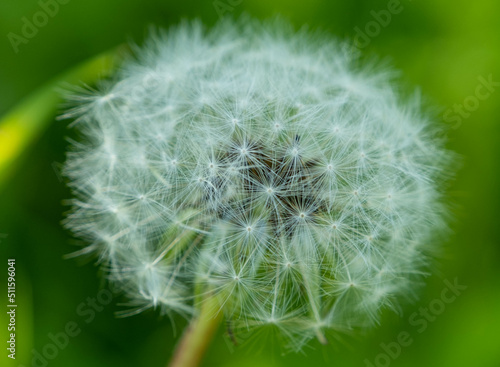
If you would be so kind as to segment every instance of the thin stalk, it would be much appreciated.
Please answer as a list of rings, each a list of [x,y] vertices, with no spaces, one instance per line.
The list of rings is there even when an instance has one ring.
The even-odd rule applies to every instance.
[[[222,318],[222,312],[218,312],[216,308],[217,306],[213,298],[209,296],[204,300],[199,314],[190,324],[184,333],[179,343],[169,364],[169,367],[198,367],[216,332]]]

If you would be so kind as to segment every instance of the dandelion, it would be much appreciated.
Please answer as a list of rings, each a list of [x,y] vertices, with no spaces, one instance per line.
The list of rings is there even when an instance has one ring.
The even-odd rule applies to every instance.
[[[422,114],[418,97],[404,103],[397,96],[390,73],[361,67],[346,45],[303,32],[294,33],[283,22],[263,23],[249,21],[222,23],[207,33],[197,21],[154,36],[117,73],[115,79],[103,83],[99,90],[74,97],[75,106],[67,113],[82,136],[82,141],[74,142],[64,169],[75,196],[71,213],[67,216],[67,227],[90,244],[83,252],[95,253],[112,282],[130,299],[131,315],[150,308],[194,318],[193,325],[184,339],[172,365],[180,366],[195,365],[218,321],[223,318],[231,325],[231,335],[265,327],[274,328],[290,348],[298,350],[313,337],[327,344],[327,334],[367,327],[377,323],[381,308],[395,308],[399,297],[411,295],[426,266],[433,233],[443,227],[442,184],[450,158],[427,116]]]

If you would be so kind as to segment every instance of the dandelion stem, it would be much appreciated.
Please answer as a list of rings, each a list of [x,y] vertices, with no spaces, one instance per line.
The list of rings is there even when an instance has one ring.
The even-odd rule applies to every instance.
[[[174,353],[173,357],[170,362],[169,367],[198,367],[209,345],[215,334],[222,317],[222,312],[216,312],[215,300],[210,295],[204,300],[199,314],[197,318],[193,319],[184,334]]]

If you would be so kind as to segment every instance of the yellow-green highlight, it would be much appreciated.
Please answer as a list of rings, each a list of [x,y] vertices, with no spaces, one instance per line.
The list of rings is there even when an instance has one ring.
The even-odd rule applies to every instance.
[[[34,140],[39,136],[52,120],[55,112],[62,99],[60,89],[65,85],[91,83],[102,77],[106,77],[119,61],[123,46],[104,53],[81,64],[57,77],[33,93],[15,107],[5,116],[0,119],[0,188],[13,170],[13,164]]]

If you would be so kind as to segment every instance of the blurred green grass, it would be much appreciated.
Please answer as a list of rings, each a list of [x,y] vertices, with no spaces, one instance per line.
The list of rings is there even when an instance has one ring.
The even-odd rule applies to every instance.
[[[365,357],[373,362],[382,351],[380,344],[394,342],[401,331],[409,332],[413,340],[389,366],[467,366],[492,367],[500,365],[499,337],[500,321],[500,249],[497,231],[500,214],[500,143],[500,91],[495,90],[455,129],[449,128],[449,147],[463,156],[463,166],[450,189],[450,204],[453,209],[453,230],[416,304],[404,304],[402,317],[386,312],[381,326],[361,337],[343,336],[326,348],[314,343],[303,355],[282,356],[271,340],[261,348],[234,348],[222,337],[223,329],[207,355],[205,366],[365,366]],[[18,360],[11,366],[31,365],[32,348],[40,352],[50,340],[47,334],[62,332],[69,321],[75,321],[82,330],[48,365],[53,366],[164,366],[186,321],[175,319],[176,335],[169,319],[152,312],[125,319],[115,318],[114,312],[121,309],[116,298],[89,323],[76,311],[80,304],[97,295],[102,284],[94,263],[62,259],[64,255],[76,249],[75,242],[59,225],[66,209],[61,202],[71,196],[56,170],[64,160],[65,138],[68,133],[65,123],[53,121],[46,132],[25,151],[10,179],[0,192],[0,232],[8,236],[0,238],[0,260],[15,256],[18,265],[19,325]],[[21,34],[22,17],[31,17],[41,8],[35,0],[0,2],[0,115],[56,75],[85,60],[129,40],[142,42],[150,25],[167,27],[183,18],[199,17],[209,26],[219,18],[213,1],[121,1],[73,0],[61,6],[58,13],[26,44],[21,44],[16,55],[6,35],[10,32]],[[463,0],[421,1],[400,0],[403,8],[370,42],[363,52],[387,58],[401,72],[403,85],[418,85],[431,106],[442,106],[444,111],[474,95],[480,75],[500,82],[500,3],[487,0],[472,2]],[[353,39],[356,27],[363,29],[374,18],[371,12],[386,9],[388,1],[344,1],[242,0],[228,16],[235,16],[244,12],[263,19],[280,13],[298,27],[304,24],[324,30],[341,38]],[[456,279],[469,287],[420,333],[409,322],[410,315],[439,296],[443,286],[442,279]],[[6,323],[2,312],[0,335],[6,335]],[[0,366],[9,365],[5,352],[0,358]],[[435,115],[439,123],[454,125],[442,120],[442,112]],[[239,3],[222,0],[224,4]]]

